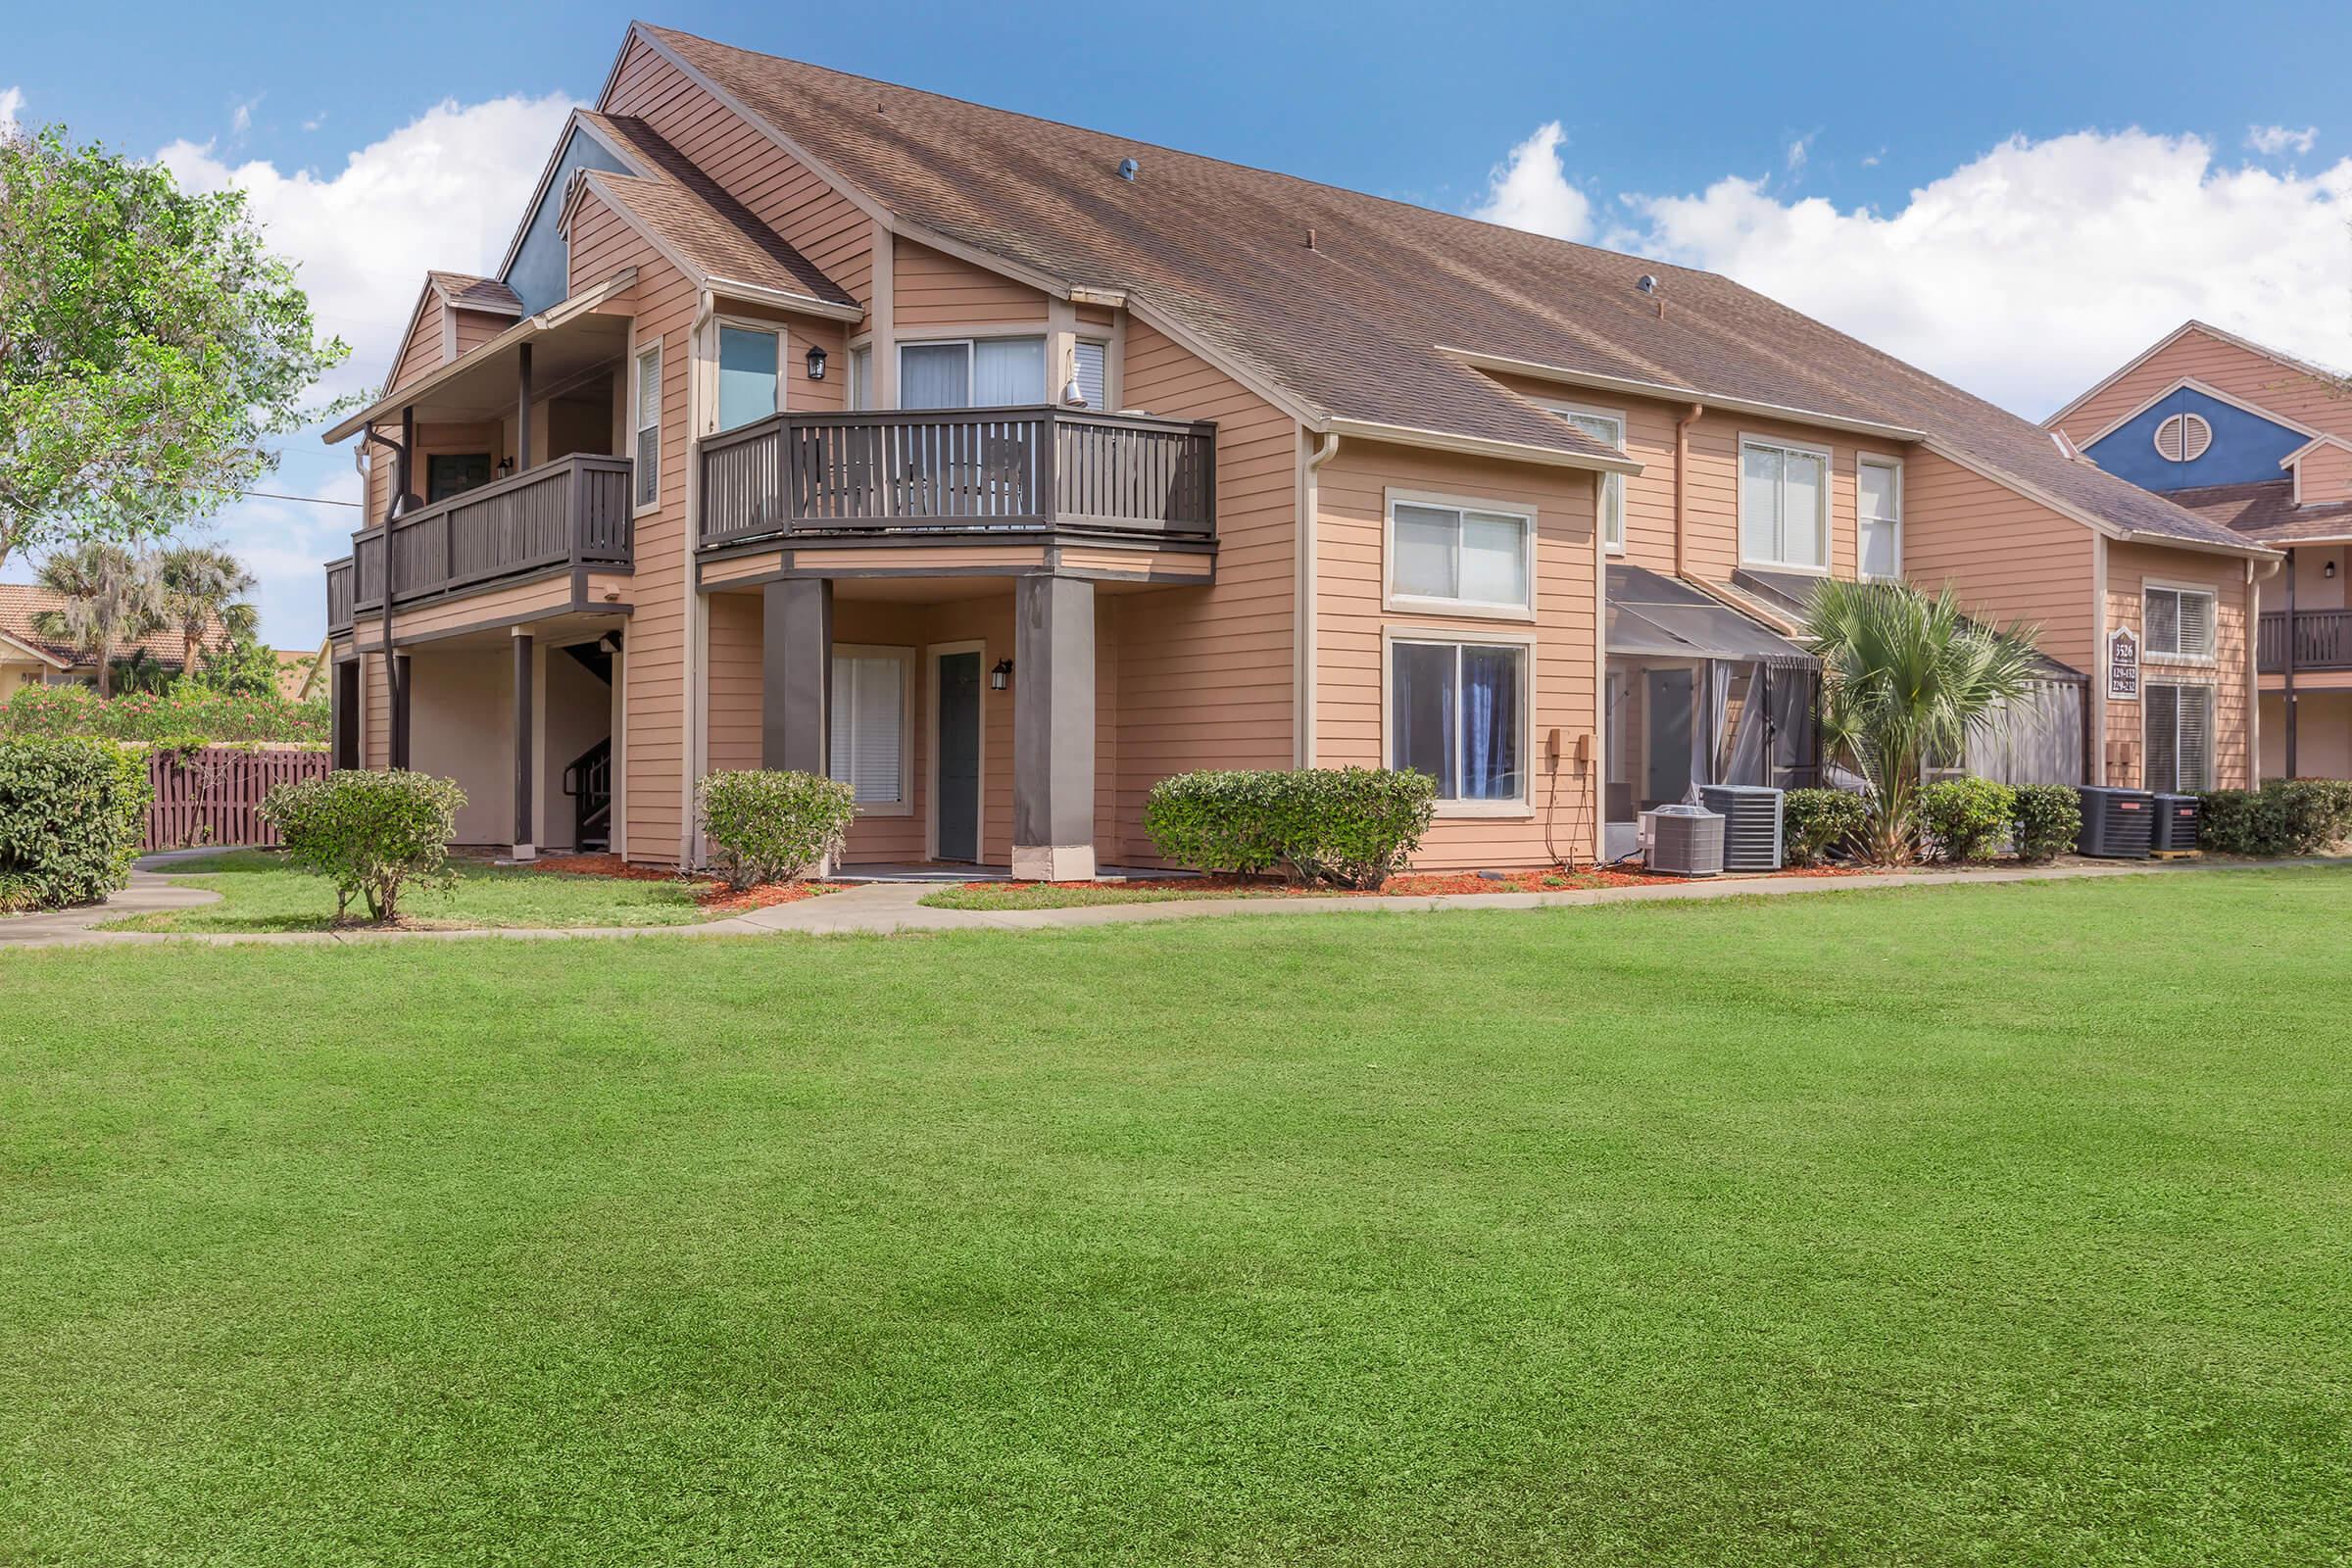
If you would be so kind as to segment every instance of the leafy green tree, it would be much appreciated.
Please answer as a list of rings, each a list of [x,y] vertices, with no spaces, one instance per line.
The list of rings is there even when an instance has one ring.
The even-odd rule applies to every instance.
[[[224,646],[217,647],[207,655],[203,666],[188,679],[197,689],[235,696],[268,697],[277,694],[280,665],[274,653],[249,635],[236,635]]]
[[[37,635],[96,658],[100,696],[113,695],[117,651],[163,627],[162,598],[150,560],[113,543],[91,542],[53,553],[43,562],[36,580],[60,598],[60,606],[36,612],[33,623]]]
[[[349,352],[339,338],[319,339],[293,266],[270,253],[239,190],[206,194],[182,190],[168,168],[71,143],[61,127],[0,133],[0,565],[17,552],[92,539],[136,543],[216,510],[276,465],[269,440],[304,423],[303,392]]]
[[[1832,581],[1817,587],[1803,629],[1823,662],[1819,731],[1825,757],[1851,766],[1870,785],[1868,818],[1858,841],[1865,858],[1882,864],[1907,864],[1919,852],[1918,804],[1923,774],[1930,759],[1958,757],[1971,731],[1990,722],[1998,708],[2023,696],[2035,677],[2035,627],[1996,629],[1969,618],[1950,588],[1934,597],[1899,582]]]
[[[180,545],[158,552],[155,568],[166,615],[183,634],[186,650],[186,672],[193,676],[213,657],[212,648],[225,649],[243,631],[250,642],[255,613],[247,598],[257,583],[252,573],[232,554],[215,547]]]
[[[147,693],[160,695],[169,689],[175,676],[145,646],[136,646],[111,662],[111,689],[114,694]]]

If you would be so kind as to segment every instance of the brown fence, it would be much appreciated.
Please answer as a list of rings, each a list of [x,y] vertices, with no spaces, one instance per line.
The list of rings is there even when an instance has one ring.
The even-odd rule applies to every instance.
[[[263,820],[259,808],[267,793],[278,785],[325,775],[331,768],[330,755],[324,750],[278,749],[255,751],[210,746],[191,753],[151,752],[148,764],[154,795],[142,848],[151,851],[208,845],[267,847],[278,842]]]

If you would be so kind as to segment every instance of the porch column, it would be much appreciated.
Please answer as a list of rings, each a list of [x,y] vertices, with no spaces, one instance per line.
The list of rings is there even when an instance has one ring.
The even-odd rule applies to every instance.
[[[1013,814],[1012,872],[1017,879],[1061,881],[1092,878],[1097,870],[1094,844],[1096,735],[1095,590],[1092,581],[1037,574],[1015,578]]]
[[[389,764],[394,770],[408,770],[411,765],[411,719],[412,698],[411,661],[408,655],[387,655],[391,704],[389,747]]]
[[[535,728],[533,678],[534,638],[528,631],[516,630],[513,635],[514,707],[513,711],[514,744],[514,824],[512,858],[518,862],[535,859],[535,788],[533,770]]]
[[[762,702],[762,767],[769,769],[792,769],[825,776],[828,770],[833,606],[833,581],[823,578],[795,578],[768,583],[763,587]]]
[[[2296,580],[2298,565],[2296,551],[2290,547],[2286,552],[2284,570],[2284,620],[2282,701],[2284,724],[2284,777],[2291,779],[2298,775],[2297,750],[2296,635]],[[2256,627],[2259,638],[2259,618],[2257,614]],[[2254,702],[2259,703],[2258,689]]]

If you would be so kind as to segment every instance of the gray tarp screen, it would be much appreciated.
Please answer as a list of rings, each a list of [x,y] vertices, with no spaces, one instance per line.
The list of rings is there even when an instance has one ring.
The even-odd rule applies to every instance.
[[[1755,620],[1692,587],[1662,574],[1636,566],[1613,564],[1607,567],[1605,648],[1608,655],[1769,662],[1777,667],[1815,669],[1818,662],[1803,649]]]

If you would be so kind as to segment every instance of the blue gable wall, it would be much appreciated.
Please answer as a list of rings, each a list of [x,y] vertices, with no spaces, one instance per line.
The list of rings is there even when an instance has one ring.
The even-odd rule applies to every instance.
[[[2203,486],[2259,482],[2286,477],[2279,461],[2308,442],[2308,436],[2187,387],[2179,388],[2083,450],[2100,467],[2148,489],[2162,491]],[[2192,463],[2171,463],[2156,451],[2153,434],[2163,419],[2177,413],[2195,413],[2212,426],[2213,440],[2207,451]]]
[[[627,173],[626,166],[594,138],[575,130],[568,140],[549,181],[538,209],[533,213],[514,262],[503,280],[516,293],[527,314],[535,314],[563,301],[568,295],[568,249],[558,229],[563,202],[573,172],[581,168]]]

